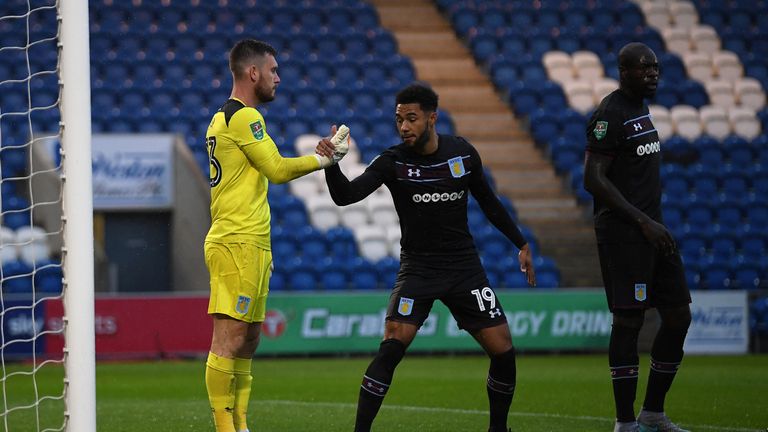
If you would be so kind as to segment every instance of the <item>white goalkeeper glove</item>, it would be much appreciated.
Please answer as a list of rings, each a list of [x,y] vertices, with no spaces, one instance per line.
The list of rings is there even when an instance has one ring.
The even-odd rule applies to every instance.
[[[346,125],[341,125],[337,130],[335,134],[330,141],[334,147],[334,151],[331,158],[324,156],[316,155],[317,158],[320,164],[320,168],[326,168],[339,162],[349,151],[350,131]]]

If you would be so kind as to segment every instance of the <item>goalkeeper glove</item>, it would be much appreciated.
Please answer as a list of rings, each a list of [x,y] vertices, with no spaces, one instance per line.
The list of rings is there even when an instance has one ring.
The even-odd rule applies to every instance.
[[[330,141],[334,148],[333,154],[331,158],[325,156],[315,155],[320,163],[320,168],[327,168],[332,165],[337,163],[349,152],[350,130],[346,125],[341,125]]]

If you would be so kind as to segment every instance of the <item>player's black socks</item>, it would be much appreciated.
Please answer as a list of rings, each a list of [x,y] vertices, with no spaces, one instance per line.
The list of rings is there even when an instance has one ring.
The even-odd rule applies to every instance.
[[[369,366],[364,376],[359,395],[355,427],[355,432],[369,432],[373,421],[379,410],[393,377],[394,371],[404,355],[406,348],[404,344],[396,339],[387,339],[381,343],[378,353]]]
[[[618,422],[630,422],[635,421],[634,406],[638,378],[639,360],[637,346],[639,329],[613,324],[609,347],[609,360],[617,417]]]
[[[646,395],[643,405],[645,410],[655,412],[663,412],[666,394],[671,386],[683,357],[683,345],[691,319],[683,315],[683,318],[671,323],[662,322],[653,344],[651,355],[650,370]]]
[[[515,350],[513,348],[508,351],[499,355],[491,356],[490,362],[489,373],[487,379],[487,392],[489,401],[490,417],[490,432],[507,431],[507,419],[510,406],[513,398],[516,382],[516,373]]]

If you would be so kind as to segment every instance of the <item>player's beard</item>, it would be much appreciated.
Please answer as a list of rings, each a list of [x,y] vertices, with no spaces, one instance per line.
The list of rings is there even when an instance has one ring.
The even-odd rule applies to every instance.
[[[418,152],[422,152],[426,146],[429,141],[430,135],[430,130],[428,126],[421,135],[415,139],[413,146],[414,150]]]
[[[261,103],[265,103],[270,102],[275,99],[276,87],[266,86],[258,86],[256,92],[256,97]]]

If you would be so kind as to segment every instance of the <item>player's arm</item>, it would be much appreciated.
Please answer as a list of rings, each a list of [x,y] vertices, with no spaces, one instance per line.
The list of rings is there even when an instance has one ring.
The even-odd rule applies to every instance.
[[[343,206],[360,201],[372,193],[384,183],[384,178],[381,171],[384,164],[382,157],[377,157],[365,171],[358,177],[350,181],[343,173],[337,163],[333,165],[325,170],[325,177],[331,197],[336,205]]]
[[[529,285],[536,286],[535,271],[532,260],[532,255],[528,244],[516,224],[491,187],[485,175],[479,154],[473,147],[472,152],[473,165],[469,183],[470,191],[477,201],[481,209],[491,223],[513,243],[520,250],[518,256],[521,271],[525,272]]]
[[[607,173],[615,157],[618,143],[622,138],[618,131],[622,124],[621,120],[609,113],[599,111],[594,114],[587,127],[587,149],[585,159],[584,187],[593,197],[624,218],[637,225],[646,239],[658,249],[670,253],[674,252],[675,244],[671,235],[665,227],[628,202],[618,189],[608,177]]]

